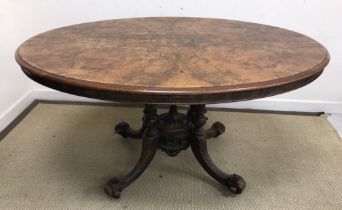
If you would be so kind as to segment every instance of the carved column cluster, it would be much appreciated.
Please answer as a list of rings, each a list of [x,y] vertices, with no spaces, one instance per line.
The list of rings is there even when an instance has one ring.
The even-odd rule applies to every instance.
[[[171,105],[168,113],[158,115],[155,105],[145,105],[143,120],[143,124],[141,128],[137,130],[133,130],[128,123],[124,122],[119,123],[115,128],[116,132],[124,137],[137,138],[142,138],[142,149],[140,157],[136,165],[126,176],[119,178],[114,177],[108,181],[105,187],[106,193],[115,198],[119,198],[123,189],[135,181],[146,169],[152,160],[157,150],[160,149],[170,156],[175,156],[181,151],[191,146],[193,153],[200,164],[207,172],[211,176],[216,180],[228,188],[232,192],[238,194],[244,190],[246,183],[241,176],[234,174],[226,174],[219,169],[213,162],[208,154],[206,140],[221,135],[225,130],[224,124],[216,122],[207,130],[204,129],[207,119],[205,105],[191,105],[186,115],[178,113],[176,105]]]

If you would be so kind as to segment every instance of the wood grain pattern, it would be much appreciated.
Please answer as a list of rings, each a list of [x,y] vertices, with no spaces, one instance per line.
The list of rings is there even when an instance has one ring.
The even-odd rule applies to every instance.
[[[143,18],[112,20],[87,23],[60,28],[40,34],[24,42],[18,49],[16,53],[16,59],[26,74],[33,79],[42,84],[62,91],[84,96],[109,100],[151,103],[211,103],[251,99],[285,92],[303,86],[318,77],[329,61],[329,54],[323,46],[311,38],[285,29],[252,23],[219,19],[159,17],[157,18]]]

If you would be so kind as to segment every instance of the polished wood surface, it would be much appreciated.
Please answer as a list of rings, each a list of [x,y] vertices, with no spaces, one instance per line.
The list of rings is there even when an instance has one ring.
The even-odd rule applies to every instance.
[[[40,34],[24,42],[18,49],[16,53],[16,59],[26,74],[31,78],[42,84],[62,91],[84,96],[110,100],[149,103],[187,103],[192,104],[225,102],[257,98],[277,94],[298,88],[310,82],[319,76],[329,61],[329,54],[323,46],[311,38],[298,33],[283,29],[259,24],[228,20],[199,18],[157,17],[159,18],[143,18],[112,20],[87,23],[60,28]]]
[[[221,122],[215,122],[209,129],[205,130],[204,127],[208,118],[205,116],[206,110],[205,105],[190,105],[187,114],[179,113],[176,105],[171,105],[167,113],[157,114],[156,105],[145,105],[142,127],[137,130],[133,130],[127,122],[121,122],[116,125],[115,130],[119,134],[125,138],[142,139],[142,151],[139,159],[135,167],[123,177],[114,177],[109,180],[105,186],[105,192],[113,198],[120,198],[122,191],[141,176],[151,162],[156,153],[157,148],[171,157],[175,157],[182,151],[190,147],[196,159],[207,173],[213,178],[224,186],[228,190],[235,194],[239,194],[243,192],[246,186],[244,178],[236,174],[227,174],[218,168],[210,158],[207,148],[207,139],[215,138],[224,133],[225,127]]]
[[[174,156],[190,146],[196,158],[207,173],[233,193],[240,194],[246,187],[245,179],[236,174],[226,174],[215,165],[208,154],[206,140],[220,135],[226,130],[222,123],[216,122],[207,130],[203,129],[207,121],[205,104],[253,99],[283,93],[304,86],[318,77],[329,62],[329,54],[323,46],[309,37],[283,29],[259,24],[228,20],[197,18],[161,17],[157,18],[140,18],[102,21],[69,26],[42,33],[24,42],[16,51],[16,59],[26,75],[39,83],[58,90],[78,95],[108,100],[145,103],[142,128],[135,130],[125,122],[118,123],[115,129],[122,137],[142,138],[142,151],[136,166],[125,176],[119,178],[115,177],[109,180],[105,187],[105,191],[114,198],[119,198],[123,189],[133,183],[147,168],[159,148],[169,156]],[[172,104],[168,113],[158,115],[155,105],[162,103]],[[187,114],[178,113],[177,108],[174,104],[191,104]]]

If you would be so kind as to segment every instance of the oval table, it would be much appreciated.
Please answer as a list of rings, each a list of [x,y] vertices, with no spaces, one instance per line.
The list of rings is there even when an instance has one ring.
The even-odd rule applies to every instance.
[[[318,77],[329,62],[329,54],[321,44],[310,38],[298,33],[276,27],[239,21],[203,18],[165,17],[151,17],[101,21],[68,26],[42,33],[24,42],[16,51],[16,60],[25,74],[35,81],[53,89],[81,96],[113,101],[145,104],[142,127],[135,131],[125,122],[118,123],[114,130],[124,137],[142,139],[142,151],[137,164],[126,176],[118,178],[114,177],[105,185],[105,191],[115,198],[119,198],[122,190],[136,180],[148,166],[159,148],[171,157],[190,146],[195,157],[207,173],[234,193],[239,194],[245,189],[246,183],[240,175],[223,173],[211,160],[207,150],[206,140],[221,135],[226,128],[219,122],[214,123],[209,129],[203,129],[207,119],[205,104],[247,100],[279,94],[304,86]],[[170,104],[169,112],[157,115],[156,104]],[[177,113],[177,104],[189,104],[188,114]]]

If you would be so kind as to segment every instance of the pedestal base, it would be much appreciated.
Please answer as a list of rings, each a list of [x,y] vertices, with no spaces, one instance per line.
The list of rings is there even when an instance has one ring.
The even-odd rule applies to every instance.
[[[125,176],[121,178],[114,177],[105,184],[105,192],[109,195],[115,198],[119,198],[123,189],[135,181],[144,171],[152,160],[158,148],[170,156],[175,156],[181,151],[186,149],[190,146],[197,160],[210,176],[228,188],[233,193],[239,194],[245,189],[246,183],[241,176],[234,174],[226,174],[219,169],[211,160],[207,150],[206,140],[221,135],[225,130],[224,124],[216,121],[208,130],[204,130],[203,126],[205,125],[207,118],[204,114],[206,113],[205,105],[191,105],[186,115],[178,113],[176,105],[171,105],[168,113],[158,115],[154,105],[145,105],[143,121],[142,127],[138,130],[134,130],[125,122],[118,123],[114,130],[122,136],[131,138],[142,139],[142,149],[140,157],[135,167]]]

